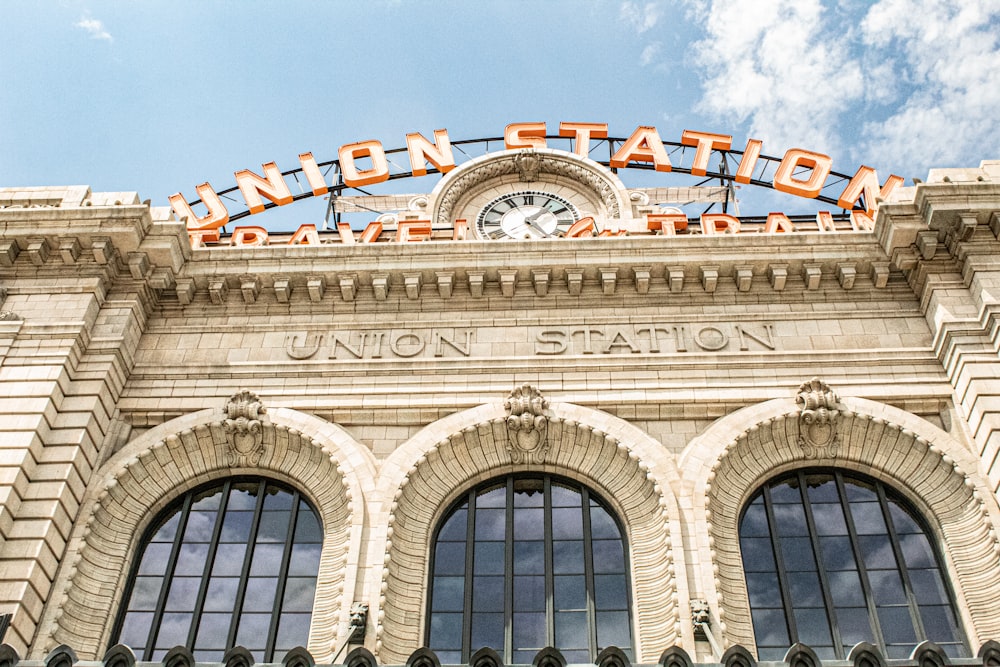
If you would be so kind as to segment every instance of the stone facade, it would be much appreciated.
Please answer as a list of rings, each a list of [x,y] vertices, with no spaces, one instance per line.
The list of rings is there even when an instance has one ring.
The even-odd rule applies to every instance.
[[[317,662],[330,662],[345,643],[354,604],[370,605],[363,644],[381,664],[401,664],[426,642],[428,566],[433,529],[452,501],[482,480],[518,471],[545,471],[580,480],[607,500],[624,523],[629,548],[635,662],[654,663],[673,645],[702,662],[720,662],[714,647],[755,647],[737,534],[740,509],[759,485],[784,470],[820,466],[857,471],[890,484],[927,518],[941,551],[971,651],[1000,636],[1000,541],[1000,336],[1000,161],[974,169],[933,171],[926,183],[897,191],[878,211],[873,231],[506,241],[469,240],[357,244],[192,248],[183,222],[129,193],[94,193],[86,188],[0,189],[0,611],[14,614],[4,642],[25,659],[40,660],[63,644],[84,661],[104,657],[142,532],[170,500],[208,480],[255,473],[294,485],[313,502],[323,523],[324,541],[309,646]],[[641,221],[644,213],[611,173],[594,180],[593,215]],[[472,197],[455,191],[454,180],[424,205],[459,210]],[[560,165],[546,184],[574,177]],[[692,623],[692,601],[707,626]]]

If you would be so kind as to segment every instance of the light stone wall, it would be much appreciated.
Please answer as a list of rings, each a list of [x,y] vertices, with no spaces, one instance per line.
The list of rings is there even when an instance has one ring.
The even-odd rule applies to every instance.
[[[991,603],[1000,591],[997,492],[1000,482],[1000,328],[994,315],[1000,295],[1000,177],[990,163],[967,179],[934,178],[881,206],[874,233],[622,238],[492,244],[481,241],[190,250],[182,225],[128,193],[92,193],[85,188],[0,191],[0,458],[0,611],[15,614],[5,641],[23,656],[40,659],[59,644],[69,643],[85,661],[103,656],[138,540],[157,510],[200,481],[255,471],[293,483],[320,507],[326,538],[309,648],[321,663],[340,650],[353,601],[372,608],[365,644],[381,662],[401,662],[424,642],[428,554],[434,524],[452,499],[485,478],[533,468],[566,475],[596,488],[618,512],[629,534],[636,656],[650,662],[675,642],[699,660],[714,661],[710,644],[695,638],[688,603],[708,600],[712,632],[721,645],[754,645],[735,534],[741,502],[779,471],[810,465],[840,466],[885,479],[919,507],[938,536],[972,647],[1000,635],[1000,616]],[[797,387],[817,375],[841,397],[841,451],[835,456],[810,460],[797,445]],[[541,464],[513,464],[503,402],[514,386],[535,386],[549,402],[551,457]],[[246,388],[264,405],[261,464],[229,463],[233,437],[224,427],[228,402]]]

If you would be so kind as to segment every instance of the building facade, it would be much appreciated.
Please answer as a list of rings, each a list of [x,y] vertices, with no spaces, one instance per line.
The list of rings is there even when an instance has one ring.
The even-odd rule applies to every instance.
[[[179,643],[201,661],[219,662],[240,644],[259,662],[279,662],[301,644],[318,663],[338,663],[361,646],[380,664],[403,664],[426,645],[446,664],[469,663],[487,645],[501,662],[525,663],[550,646],[575,663],[611,659],[654,664],[671,646],[703,664],[743,655],[779,661],[792,644],[806,644],[820,660],[845,660],[858,640],[884,657],[909,658],[918,644],[960,662],[1000,635],[1000,506],[1000,366],[997,313],[1000,296],[1000,163],[942,171],[880,203],[871,230],[845,218],[831,227],[762,223],[759,230],[690,224],[657,209],[653,191],[627,188],[613,170],[567,151],[499,151],[459,166],[363,238],[358,230],[319,232],[300,243],[243,231],[243,246],[192,241],[188,222],[129,193],[93,193],[87,187],[0,189],[0,564],[0,612],[11,613],[7,652],[30,664],[68,646],[81,661],[100,660],[118,643],[128,644],[139,660],[161,661]]]

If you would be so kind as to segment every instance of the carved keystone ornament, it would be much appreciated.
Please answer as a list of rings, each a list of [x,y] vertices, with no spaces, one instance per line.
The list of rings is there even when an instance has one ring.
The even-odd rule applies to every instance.
[[[508,412],[506,421],[509,437],[507,447],[513,463],[543,463],[548,450],[547,431],[548,420],[544,413],[548,406],[548,402],[537,389],[527,384],[514,389],[505,401],[504,405]]]
[[[836,456],[840,440],[837,430],[841,413],[839,409],[839,397],[830,387],[816,377],[799,387],[796,402],[801,406],[798,421],[800,433],[798,443],[807,458],[815,459],[823,457],[832,458]]]
[[[258,417],[267,411],[257,395],[244,389],[230,398],[226,406],[227,419],[223,420],[223,425],[230,438],[230,445],[227,453],[228,465],[233,466],[258,464],[264,452],[262,429],[262,422]]]

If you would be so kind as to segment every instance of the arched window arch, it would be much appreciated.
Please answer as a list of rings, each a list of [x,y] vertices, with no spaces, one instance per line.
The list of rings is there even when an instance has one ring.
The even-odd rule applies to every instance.
[[[633,658],[627,550],[618,521],[599,497],[579,483],[546,474],[494,479],[470,490],[453,506],[440,523],[433,540],[427,642],[444,663],[467,663],[471,654],[485,645],[497,651],[507,663],[530,663],[540,649],[551,645],[561,650],[569,662],[593,662],[602,648],[616,645]]]
[[[946,576],[942,572],[934,541],[923,520],[898,493],[880,481],[850,472],[829,470],[799,470],[776,477],[759,489],[744,508],[738,530],[759,660],[781,660],[788,647],[798,641],[811,646],[822,659],[844,659],[853,645],[864,640],[881,647],[889,658],[907,658],[915,645],[928,638],[956,658],[969,656]]]
[[[323,535],[315,510],[297,491],[277,482],[260,478],[238,478],[201,486],[180,497],[157,517],[142,539],[110,643],[123,643],[133,648],[139,660],[158,661],[175,645],[189,646],[198,661],[220,661],[227,649],[237,645],[248,648],[257,662],[278,662],[289,649],[307,644]]]

